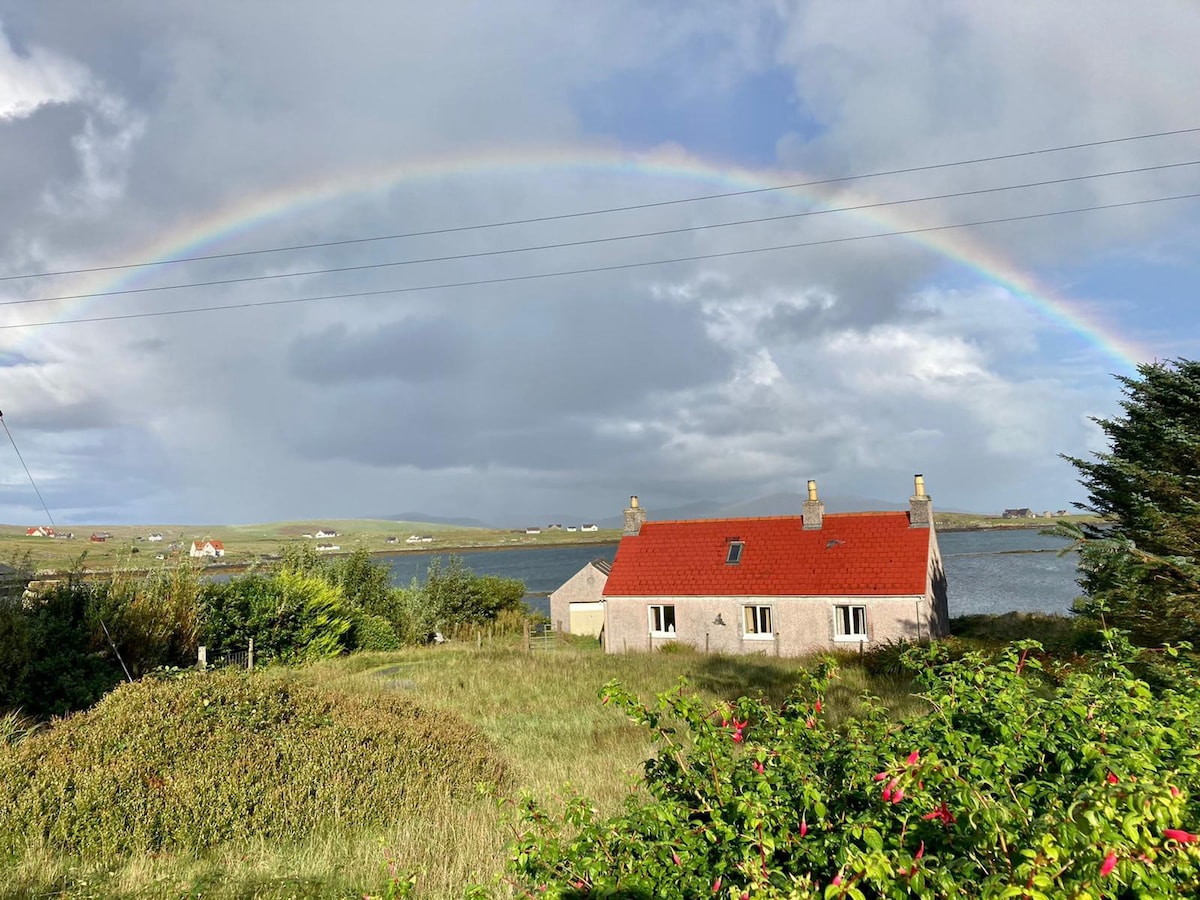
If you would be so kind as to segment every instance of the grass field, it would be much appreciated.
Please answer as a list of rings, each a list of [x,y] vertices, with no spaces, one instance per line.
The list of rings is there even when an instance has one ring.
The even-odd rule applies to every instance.
[[[528,655],[508,644],[460,644],[383,654],[359,654],[299,669],[269,668],[256,677],[290,679],[364,695],[403,694],[432,709],[455,713],[484,732],[516,774],[514,795],[526,790],[551,802],[566,784],[594,800],[601,810],[613,810],[633,788],[650,747],[645,733],[596,698],[601,685],[615,677],[645,696],[673,687],[681,675],[699,692],[716,699],[759,694],[778,702],[791,690],[800,661],[765,657],[724,657],[687,653],[605,656],[593,642],[563,643],[557,649]],[[33,853],[11,863],[0,876],[0,891],[6,896],[110,897],[347,897],[382,891],[390,866],[416,877],[417,897],[461,897],[465,884],[490,882],[504,867],[505,813],[492,798],[480,796],[476,802],[432,803],[417,816],[402,816],[382,830],[318,834],[304,844],[229,846],[199,858],[164,855],[148,858],[84,862]],[[860,668],[848,667],[826,701],[831,717],[850,713],[864,689],[879,695],[898,713],[919,709],[905,678],[870,680]]]
[[[172,544],[186,554],[194,540],[221,540],[227,552],[221,563],[243,566],[277,553],[288,543],[333,544],[346,553],[362,547],[374,553],[430,552],[503,547],[523,548],[586,543],[613,543],[621,537],[618,529],[593,532],[544,531],[536,536],[513,531],[383,520],[342,520],[332,519],[247,525],[197,526],[162,525],[110,526],[66,526],[58,532],[73,532],[73,539],[26,536],[26,527],[0,525],[0,561],[9,562],[28,554],[32,564],[42,570],[68,571],[86,551],[84,567],[89,570],[104,570],[127,565],[150,568],[172,559]],[[305,538],[323,529],[337,532],[336,538]],[[405,540],[412,535],[433,537],[431,541],[408,545]],[[90,535],[103,532],[111,536],[103,542],[93,542]],[[153,533],[163,534],[163,542],[151,542],[145,539]],[[397,543],[388,543],[387,537],[396,537]],[[155,558],[160,554],[167,558],[161,562]]]

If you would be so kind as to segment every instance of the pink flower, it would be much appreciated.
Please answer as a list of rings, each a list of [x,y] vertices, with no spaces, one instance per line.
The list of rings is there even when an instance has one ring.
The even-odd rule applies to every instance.
[[[765,773],[765,767],[762,762],[756,761],[751,765],[757,773],[761,775]]]
[[[873,780],[877,782],[882,781],[888,777],[888,773],[885,771],[877,773],[874,777]]]
[[[906,761],[906,765],[910,767],[916,765],[919,760],[919,750],[914,750],[908,757]]]
[[[925,845],[923,839],[920,843],[919,848],[914,858],[915,860],[919,860],[923,857],[925,850]]]
[[[896,790],[892,797],[891,801],[893,804],[897,804],[902,801],[905,795],[904,788],[899,788],[901,789]]]
[[[1192,843],[1200,841],[1200,836],[1178,829],[1164,829],[1163,834],[1168,839],[1175,840],[1181,843]]]
[[[1117,862],[1117,854],[1114,852],[1110,852],[1103,861],[1100,867],[1099,873],[1102,878],[1110,874],[1115,867]]]
[[[720,889],[722,881],[722,877],[718,876],[714,881],[712,887],[712,893],[716,894]]]
[[[806,724],[805,722],[807,728],[814,728],[816,723],[814,717],[811,716],[806,719]]]
[[[800,836],[801,838],[805,837],[808,831],[808,828],[806,820],[806,816],[802,816],[802,820],[800,826]]]
[[[749,900],[749,893],[748,891],[744,891],[740,896],[740,900]]]
[[[1170,790],[1172,797],[1179,797],[1181,792],[1177,786],[1171,785]]]
[[[816,699],[814,706],[814,711],[818,714],[822,712],[822,703],[820,699]]]
[[[677,852],[673,852],[672,857],[673,862],[677,867],[681,867],[682,863],[680,858]]]
[[[882,797],[884,801],[890,801],[892,797],[892,789],[890,785],[885,787],[882,793]]]
[[[735,743],[740,743],[744,741],[743,735],[741,730],[736,730],[732,736],[732,741]]]
[[[833,877],[831,884],[834,886],[840,886],[842,883],[842,877],[840,872]]]

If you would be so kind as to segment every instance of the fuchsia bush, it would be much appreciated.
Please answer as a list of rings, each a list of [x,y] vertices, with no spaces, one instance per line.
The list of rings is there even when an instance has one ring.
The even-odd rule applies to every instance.
[[[802,674],[803,683],[780,710],[752,698],[715,706],[677,689],[646,705],[613,682],[602,695],[649,729],[660,748],[645,770],[646,797],[631,797],[621,815],[601,821],[582,798],[575,798],[555,817],[527,798],[510,875],[521,891],[548,897],[744,898],[1157,897],[1194,896],[1200,889],[1200,685],[1193,660],[1168,647],[1171,686],[1154,691],[1130,669],[1136,654],[1118,633],[1106,632],[1107,653],[1047,677],[1030,641],[1016,644],[994,659],[977,653],[950,662],[938,648],[909,651],[928,713],[894,722],[876,702],[836,731],[827,724],[821,700],[836,670],[831,663]]]

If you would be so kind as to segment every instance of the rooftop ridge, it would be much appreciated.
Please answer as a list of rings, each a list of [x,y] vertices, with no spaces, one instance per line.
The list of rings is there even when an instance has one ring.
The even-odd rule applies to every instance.
[[[663,525],[744,522],[802,520],[803,516],[799,513],[790,515],[733,517],[713,517],[690,519],[656,520],[649,519],[644,523],[643,528],[652,525]],[[841,518],[902,516],[907,518],[910,513],[906,510],[885,510],[881,511],[857,511],[825,514],[823,519],[836,519]]]

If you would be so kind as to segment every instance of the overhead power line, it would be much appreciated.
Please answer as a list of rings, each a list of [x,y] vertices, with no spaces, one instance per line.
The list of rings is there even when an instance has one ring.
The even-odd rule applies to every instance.
[[[465,281],[447,282],[405,287],[260,301],[250,301],[212,306],[195,307],[26,323],[0,324],[0,330],[139,319],[339,300],[521,282],[633,269],[847,243],[859,241],[936,232],[994,224],[1033,220],[1075,214],[1140,206],[1151,204],[1200,198],[1199,192],[1123,202],[925,227],[888,232],[693,255],[689,256]]]
[[[450,227],[236,251],[153,260],[0,276],[0,282],[142,268],[370,243],[558,221],[747,196],[906,174],[911,174],[1056,153],[1200,132],[1199,126],[1194,127],[1119,137],[946,162],[875,171],[814,180],[650,202]]]
[[[56,528],[54,520],[36,482],[19,449],[16,444],[12,434],[1,411],[0,413],[0,420],[18,458],[21,463],[34,490],[45,512],[51,526]]]
[[[278,280],[282,279],[365,271],[571,248],[681,234],[715,229],[783,221],[832,214],[863,211],[916,203],[969,197],[1125,175],[1197,166],[1200,160],[1180,162],[1044,180],[990,188],[973,189],[920,197],[876,202],[729,221],[512,248],[314,269],[291,272],[272,273],[132,288],[0,301],[0,307],[83,299],[143,294],[197,288]]]

